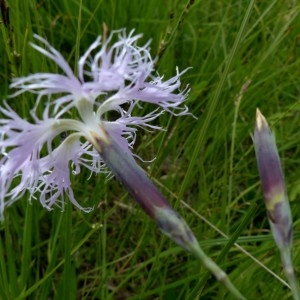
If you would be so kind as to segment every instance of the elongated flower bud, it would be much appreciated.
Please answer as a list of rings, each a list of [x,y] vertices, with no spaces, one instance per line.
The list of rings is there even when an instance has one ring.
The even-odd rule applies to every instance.
[[[144,210],[157,224],[163,233],[179,245],[197,257],[210,272],[238,299],[244,300],[245,299],[231,282],[226,273],[213,261],[204,253],[197,240],[189,227],[182,217],[170,207],[167,201],[149,179],[143,169],[139,167],[132,156],[120,146],[120,139],[115,139],[107,131],[107,139],[98,139],[95,147],[101,156],[105,163],[116,177],[124,186],[131,195],[141,206]]]
[[[105,163],[116,177],[125,187],[131,195],[150,217],[156,221],[159,227],[165,234],[182,247],[191,252],[192,244],[198,243],[192,232],[186,223],[171,207],[167,201],[149,179],[144,171],[140,168],[131,155],[130,155],[118,144],[117,140],[115,140],[110,136],[107,143],[103,140],[99,140],[97,149]]]
[[[259,110],[257,108],[256,117],[256,123],[254,137],[254,142],[257,162],[268,215],[269,222],[274,239],[279,249],[284,272],[287,278],[291,288],[294,300],[300,300],[300,292],[298,282],[295,274],[291,255],[293,235],[292,218],[282,170],[279,156],[274,137],[270,129],[266,120]]]
[[[256,117],[256,123],[254,137],[254,142],[257,162],[267,211],[269,221],[276,244],[281,249],[286,246],[291,247],[292,245],[292,236],[293,234],[291,213],[282,170],[279,156],[274,137],[270,129],[266,120],[259,110],[257,108]]]

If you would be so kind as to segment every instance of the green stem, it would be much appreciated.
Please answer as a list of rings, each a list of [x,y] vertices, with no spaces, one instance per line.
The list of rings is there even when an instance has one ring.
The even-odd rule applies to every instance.
[[[232,294],[237,299],[243,300],[245,299],[232,283],[225,272],[213,261],[204,253],[194,235],[186,223],[170,206],[167,201],[149,179],[143,169],[139,167],[129,152],[124,150],[119,143],[107,134],[109,143],[99,140],[95,146],[104,161],[117,178],[126,188],[131,195],[142,207],[148,215],[156,221],[162,232],[182,247],[190,252],[198,258],[201,262]]]
[[[300,300],[300,293],[298,281],[295,274],[292,261],[291,254],[291,249],[288,247],[284,247],[286,248],[280,249],[283,268],[286,278],[287,278],[290,285],[292,291],[293,297],[296,300]]]
[[[245,300],[246,299],[237,289],[230,280],[226,273],[210,258],[207,256],[198,244],[194,244],[193,250],[192,254],[193,254],[198,258],[208,271],[210,271],[216,278],[216,279],[226,287],[228,291],[230,291],[233,296],[237,299],[241,300]]]

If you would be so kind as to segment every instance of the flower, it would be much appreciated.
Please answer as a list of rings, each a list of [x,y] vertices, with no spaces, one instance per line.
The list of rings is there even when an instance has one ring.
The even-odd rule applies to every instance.
[[[156,129],[161,128],[150,123],[164,111],[177,115],[188,115],[188,108],[184,105],[189,89],[180,90],[180,77],[186,70],[165,81],[160,75],[153,76],[154,64],[149,52],[149,43],[141,47],[137,46],[137,42],[141,35],[134,35],[132,30],[127,37],[124,29],[113,32],[101,46],[100,37],[92,44],[78,62],[78,76],[75,76],[70,67],[60,53],[41,37],[34,37],[46,47],[31,45],[37,50],[55,62],[65,74],[39,73],[12,80],[11,88],[17,89],[13,96],[26,92],[37,94],[36,104],[30,113],[31,122],[23,119],[5,103],[0,109],[4,117],[0,122],[0,216],[3,221],[4,209],[21,197],[28,191],[31,198],[39,198],[42,205],[50,210],[55,205],[64,208],[64,195],[66,195],[75,206],[87,212],[92,209],[82,207],[76,200],[72,189],[70,175],[70,165],[74,175],[78,175],[82,167],[86,167],[93,173],[103,172],[106,165],[149,216],[154,219],[162,232],[182,247],[196,256],[237,299],[244,299],[227,276],[203,251],[191,230],[184,220],[174,211],[166,200],[135,161],[131,151],[135,141],[137,127],[148,127]],[[134,114],[139,108],[141,102],[148,102],[159,106],[154,111],[144,116],[139,116]],[[38,117],[41,104],[44,104],[42,116]],[[114,35],[118,35],[118,41],[111,45]],[[78,118],[70,118],[77,113]],[[107,113],[114,111],[112,116]],[[117,117],[111,120],[117,114]]]
[[[274,137],[265,118],[261,113],[259,109],[256,110],[256,123],[254,135],[254,143],[257,162],[261,181],[262,189],[264,194],[266,207],[268,213],[268,217],[275,241],[278,247],[281,249],[285,247],[291,248],[293,232],[291,211],[285,185],[284,177],[278,152]]]
[[[35,35],[36,40],[43,46],[32,44],[33,48],[57,64],[61,70],[61,74],[49,73],[38,73],[14,79],[10,86],[14,90],[13,97],[25,92],[36,94],[36,102],[26,119],[21,118],[5,101],[0,111],[3,116],[0,121],[0,218],[3,219],[4,209],[21,197],[28,191],[31,199],[39,198],[42,205],[49,210],[55,205],[63,209],[65,194],[74,205],[86,212],[90,211],[91,207],[83,207],[76,201],[72,188],[70,174],[78,175],[83,167],[87,167],[93,174],[107,171],[98,141],[108,144],[111,139],[122,149],[122,153],[131,157],[138,127],[149,127],[153,129],[161,128],[150,123],[164,111],[177,115],[185,115],[189,111],[184,105],[189,89],[179,90],[181,85],[180,78],[184,71],[165,81],[158,75],[153,75],[154,63],[150,55],[149,42],[142,46],[138,46],[137,42],[143,35],[134,35],[133,30],[127,35],[124,29],[112,32],[105,42],[101,44],[101,37],[97,38],[78,61],[78,76],[76,76],[63,56],[42,37]],[[152,103],[161,108],[143,116],[135,115],[142,102]],[[77,110],[77,118],[70,118],[74,115]],[[115,113],[106,117],[111,110]],[[42,106],[43,114],[39,114]],[[111,42],[117,37],[117,42]],[[112,121],[111,115],[116,116]]]
[[[267,211],[267,215],[274,240],[280,252],[284,272],[289,282],[294,299],[300,299],[300,291],[298,281],[295,274],[293,265],[292,256],[293,230],[293,223],[284,177],[278,152],[274,137],[266,120],[258,108],[256,114],[256,121],[254,135],[254,144],[258,168]]]

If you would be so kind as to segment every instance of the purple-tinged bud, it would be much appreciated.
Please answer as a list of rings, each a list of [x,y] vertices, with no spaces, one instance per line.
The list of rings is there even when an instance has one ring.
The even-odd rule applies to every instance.
[[[99,152],[102,158],[113,174],[124,186],[127,190],[142,207],[147,214],[153,219],[155,216],[155,207],[164,207],[168,208],[170,207],[168,203],[165,199],[159,192],[148,178],[145,173],[137,164],[131,155],[130,155],[119,146],[118,143],[111,138],[109,138],[108,142],[101,140],[98,141],[100,148]]]
[[[292,218],[287,194],[284,179],[283,173],[279,156],[274,137],[265,118],[257,108],[256,117],[256,123],[254,135],[254,143],[256,156],[260,178],[270,225],[276,243],[279,248],[287,247],[291,248],[293,231],[292,226]]]
[[[186,223],[171,207],[168,202],[149,179],[144,171],[136,162],[128,150],[126,151],[117,140],[110,136],[107,141],[102,140],[98,140],[98,144],[96,147],[105,163],[116,177],[124,186],[131,195],[136,201],[151,218],[155,220],[162,232],[182,247],[191,252],[194,251],[190,248],[198,243],[192,232]]]
[[[143,169],[138,166],[128,148],[122,147],[122,140],[111,135],[107,131],[107,139],[97,139],[95,136],[96,143],[94,146],[97,150],[106,164],[118,180],[121,182],[131,195],[150,217],[155,220],[162,232],[176,243],[197,257],[210,272],[238,299],[244,300],[245,299],[232,283],[225,272],[208,257],[203,251],[194,235],[189,227],[179,214],[174,211],[163,196],[149,179]]]

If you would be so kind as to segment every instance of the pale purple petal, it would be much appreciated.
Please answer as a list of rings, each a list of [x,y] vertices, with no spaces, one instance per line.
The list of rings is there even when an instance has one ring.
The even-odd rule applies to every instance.
[[[32,122],[24,120],[6,104],[0,110],[4,118],[0,118],[0,217],[3,217],[4,208],[14,202],[28,191],[31,199],[39,199],[42,204],[49,209],[56,205],[63,209],[65,194],[75,206],[86,211],[91,208],[84,208],[76,201],[72,187],[70,174],[79,175],[83,166],[93,174],[107,171],[100,155],[99,141],[109,144],[108,136],[113,139],[129,157],[133,156],[132,152],[138,127],[148,130],[161,130],[161,127],[151,123],[165,111],[178,115],[188,114],[188,109],[184,104],[189,91],[188,87],[181,89],[181,77],[186,71],[179,72],[173,77],[164,81],[162,76],[155,74],[154,61],[151,57],[149,42],[140,47],[137,45],[143,35],[135,35],[133,30],[127,35],[125,29],[113,31],[107,38],[98,37],[76,63],[78,67],[78,75],[74,74],[72,68],[62,55],[43,38],[35,36],[41,45],[32,44],[33,48],[57,64],[61,74],[51,73],[38,73],[19,78],[15,78],[10,86],[14,91],[12,97],[27,92],[37,95],[35,104],[28,116]],[[139,116],[143,102],[153,104],[157,107],[145,116]],[[80,115],[77,120],[71,117]],[[42,108],[44,113],[38,115]]]
[[[0,214],[8,206],[24,195],[25,191],[29,191],[31,199],[38,196],[42,204],[47,208],[51,208],[56,199],[63,209],[64,193],[68,194],[72,203],[81,209],[89,212],[90,208],[84,208],[78,204],[74,197],[71,186],[70,177],[70,166],[73,170],[73,175],[79,175],[81,166],[88,168],[93,173],[97,173],[105,171],[103,161],[90,144],[86,142],[83,145],[80,141],[81,133],[74,133],[66,137],[58,147],[53,149],[52,141],[64,131],[69,123],[69,130],[80,130],[84,131],[85,124],[80,125],[79,121],[60,119],[62,120],[52,119],[36,120],[37,123],[32,124],[27,121],[22,119],[6,104],[6,108],[0,108],[1,112],[8,119],[0,119],[0,136],[2,136],[0,143],[1,154],[0,159]],[[41,149],[45,153],[49,155],[41,154]],[[11,186],[13,182],[15,183],[13,189]]]
[[[40,160],[42,172],[39,185],[30,192],[34,195],[38,190],[40,193],[40,201],[45,208],[51,209],[53,205],[58,205],[62,210],[64,207],[64,192],[68,195],[69,199],[74,205],[80,209],[88,212],[92,208],[84,208],[76,201],[71,187],[70,172],[70,161],[76,166],[76,173],[73,172],[74,176],[80,173],[80,157],[83,153],[80,141],[72,136],[67,137],[63,143],[50,154]],[[101,170],[93,170],[97,172]]]

